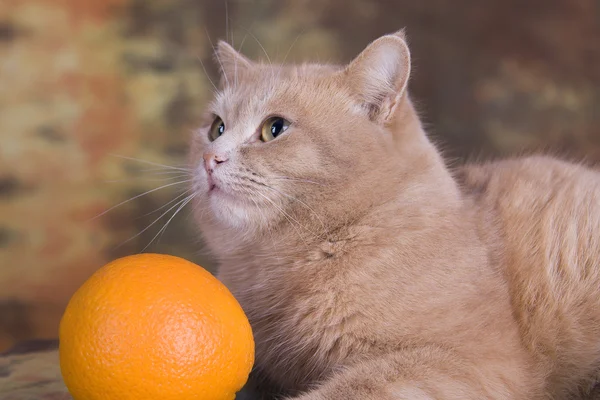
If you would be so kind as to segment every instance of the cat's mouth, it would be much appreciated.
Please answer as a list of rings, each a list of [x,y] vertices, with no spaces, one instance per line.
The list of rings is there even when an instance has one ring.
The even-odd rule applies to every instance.
[[[212,193],[216,188],[217,190],[217,185],[211,174],[209,174],[207,175],[208,193]]]
[[[223,185],[220,185],[216,180],[209,176],[208,181],[208,194],[211,195],[222,194],[226,194],[226,192],[223,187]]]
[[[209,183],[209,187],[208,191],[209,195],[213,195],[217,193],[224,193],[224,192],[221,187],[220,187],[215,183],[211,183],[210,185]]]
[[[212,199],[221,201],[226,198],[230,200],[237,200],[236,191],[226,182],[220,181],[219,177],[209,174],[207,177],[207,196]]]

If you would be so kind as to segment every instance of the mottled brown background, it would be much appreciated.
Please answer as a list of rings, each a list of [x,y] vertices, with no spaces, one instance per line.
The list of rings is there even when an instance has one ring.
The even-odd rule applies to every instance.
[[[200,63],[201,59],[209,76],[215,79],[216,69],[211,60],[211,41],[226,36],[226,4],[221,1],[175,0],[0,0],[0,351],[16,341],[31,338],[55,337],[58,321],[69,296],[96,269],[113,258],[142,250],[167,220],[163,219],[128,243],[124,241],[143,230],[161,214],[148,214],[176,197],[183,185],[175,185],[139,198],[95,219],[90,218],[126,199],[172,181],[147,169],[153,167],[110,155],[115,154],[172,165],[183,164],[187,138],[209,96],[211,85]],[[414,78],[410,87],[432,135],[452,161],[542,149],[596,162],[600,161],[600,2],[596,0],[427,0],[380,1],[354,0],[228,1],[229,37],[238,47],[245,37],[243,52],[252,57],[264,57],[258,39],[273,60],[281,61],[294,41],[288,60],[347,61],[376,36],[407,26],[414,57]],[[189,214],[183,211],[172,223],[159,242],[151,244],[147,250],[184,256],[212,268],[212,263],[199,253],[200,246],[188,224]]]

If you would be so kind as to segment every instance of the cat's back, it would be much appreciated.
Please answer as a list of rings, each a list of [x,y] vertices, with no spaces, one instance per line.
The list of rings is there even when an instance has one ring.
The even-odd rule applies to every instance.
[[[500,161],[481,165],[465,165],[458,173],[465,195],[473,197],[481,211],[482,229],[497,230],[496,241],[502,255],[500,268],[505,272],[511,294],[513,311],[519,323],[525,345],[535,353],[549,375],[549,384],[554,392],[575,391],[591,383],[600,370],[600,172],[586,167],[561,161],[548,157],[540,156]]]

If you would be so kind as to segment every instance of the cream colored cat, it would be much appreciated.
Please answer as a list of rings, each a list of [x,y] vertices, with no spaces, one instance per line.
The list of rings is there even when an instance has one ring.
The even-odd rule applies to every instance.
[[[192,143],[190,159],[195,172],[193,188],[197,193],[196,219],[203,238],[220,263],[219,278],[229,287],[246,311],[254,330],[256,345],[255,380],[297,400],[363,399],[581,399],[593,385],[600,366],[600,174],[589,169],[544,157],[523,158],[449,170],[423,130],[406,92],[411,57],[402,32],[375,40],[348,66],[315,65],[283,66],[251,62],[225,43],[220,43],[217,54],[223,73],[222,85]]]

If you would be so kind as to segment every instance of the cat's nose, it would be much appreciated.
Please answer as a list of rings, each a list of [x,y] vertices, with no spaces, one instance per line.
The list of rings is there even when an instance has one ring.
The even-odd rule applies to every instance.
[[[205,168],[208,173],[212,173],[213,172],[216,165],[221,164],[227,161],[228,159],[226,156],[217,154],[210,152],[208,152],[203,154],[204,164]]]

